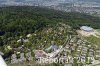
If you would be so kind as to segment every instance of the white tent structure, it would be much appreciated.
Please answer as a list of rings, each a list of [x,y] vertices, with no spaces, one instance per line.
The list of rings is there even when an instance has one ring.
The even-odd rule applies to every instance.
[[[4,54],[0,52],[0,66],[7,66],[3,58],[2,59],[2,54]]]

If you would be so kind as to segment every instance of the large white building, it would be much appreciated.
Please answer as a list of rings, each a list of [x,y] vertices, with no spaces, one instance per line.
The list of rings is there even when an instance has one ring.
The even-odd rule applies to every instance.
[[[80,27],[81,30],[88,32],[93,32],[95,30],[91,27],[85,26]]]

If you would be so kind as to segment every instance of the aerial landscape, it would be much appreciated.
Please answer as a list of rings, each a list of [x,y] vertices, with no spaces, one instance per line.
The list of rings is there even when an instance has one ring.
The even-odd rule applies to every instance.
[[[100,1],[98,0],[0,0],[0,66],[100,66]]]

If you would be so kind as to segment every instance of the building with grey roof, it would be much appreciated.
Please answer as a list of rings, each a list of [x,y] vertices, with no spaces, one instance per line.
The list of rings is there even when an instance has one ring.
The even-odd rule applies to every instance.
[[[85,26],[80,27],[81,30],[88,32],[93,32],[95,30],[91,27]]]

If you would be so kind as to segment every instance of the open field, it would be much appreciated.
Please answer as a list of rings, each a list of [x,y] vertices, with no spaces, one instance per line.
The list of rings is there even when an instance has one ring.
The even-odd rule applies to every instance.
[[[88,41],[98,45],[100,45],[100,38],[94,37],[95,36],[91,36],[89,37],[85,37]]]
[[[77,33],[83,37],[85,37],[85,39],[89,40],[87,41],[94,43],[92,44],[100,45],[100,29],[96,29],[96,30],[93,31],[95,32],[86,32],[81,30],[77,30]]]

